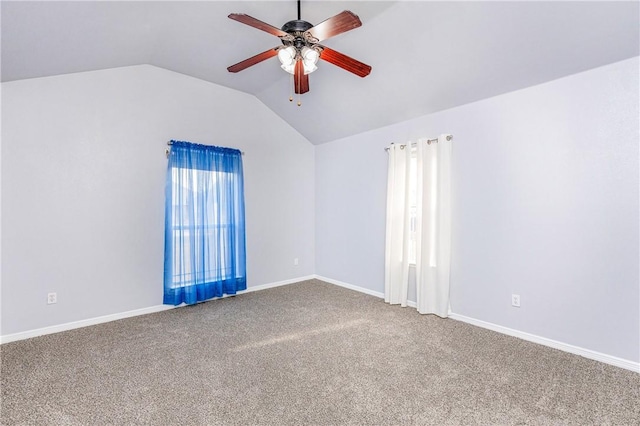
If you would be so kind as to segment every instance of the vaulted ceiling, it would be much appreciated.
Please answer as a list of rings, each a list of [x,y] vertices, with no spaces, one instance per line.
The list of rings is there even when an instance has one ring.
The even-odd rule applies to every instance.
[[[291,80],[274,57],[236,74],[228,73],[226,67],[280,44],[276,37],[226,18],[231,13],[245,13],[277,27],[297,17],[296,1],[196,1],[119,1],[25,2],[1,1],[1,74],[3,82],[23,79],[142,64],[150,64],[252,94],[314,144],[323,143],[434,112],[537,84],[635,56],[640,55],[639,2],[621,2],[523,2],[339,1],[302,1],[302,19],[316,24],[344,10],[350,10],[360,16],[364,26],[327,40],[323,44],[373,66],[371,74],[363,79],[322,60],[310,79],[310,92],[302,96],[302,106],[289,102]]]

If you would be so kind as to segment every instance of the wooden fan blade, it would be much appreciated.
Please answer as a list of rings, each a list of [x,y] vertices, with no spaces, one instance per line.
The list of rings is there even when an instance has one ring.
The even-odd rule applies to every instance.
[[[350,11],[344,11],[339,14],[332,17],[306,31],[319,41],[325,40],[329,38],[361,26],[362,24],[358,16]]]
[[[282,47],[276,47],[263,52],[258,54],[250,58],[244,60],[238,63],[227,68],[229,72],[236,73],[265,60],[277,55],[278,50]]]
[[[290,35],[278,28],[257,19],[245,14],[232,13],[228,16],[229,18],[250,26],[266,32],[275,36],[283,38],[283,37],[287,38],[291,36]]]
[[[294,71],[294,85],[296,94],[303,94],[309,91],[309,76],[304,74],[304,68],[302,60],[297,60]]]
[[[370,74],[372,67],[341,53],[324,46],[321,46],[323,50],[320,55],[320,59],[324,60],[344,69],[361,77],[365,77]]]

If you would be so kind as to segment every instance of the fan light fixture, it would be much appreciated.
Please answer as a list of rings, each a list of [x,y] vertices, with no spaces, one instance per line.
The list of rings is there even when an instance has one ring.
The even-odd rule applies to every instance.
[[[293,93],[298,95],[298,106],[302,105],[300,95],[309,92],[309,74],[318,69],[317,64],[319,59],[337,66],[360,77],[366,77],[372,71],[370,66],[325,46],[319,43],[327,39],[362,26],[358,16],[352,12],[346,10],[315,25],[301,19],[300,6],[300,0],[297,1],[298,10],[297,19],[286,22],[281,28],[266,23],[248,15],[239,13],[233,13],[227,16],[231,19],[278,37],[282,44],[250,57],[227,68],[229,72],[236,73],[275,56],[279,59],[282,69],[291,75],[290,80],[292,90],[289,97],[289,101],[293,101]]]
[[[279,49],[278,54],[278,58],[281,63],[281,68],[290,74],[294,74],[296,61],[299,60],[303,61],[304,74],[306,75],[311,73],[317,69],[317,63],[319,59],[319,52],[316,50],[305,46],[298,52],[294,46],[287,46],[289,47]]]

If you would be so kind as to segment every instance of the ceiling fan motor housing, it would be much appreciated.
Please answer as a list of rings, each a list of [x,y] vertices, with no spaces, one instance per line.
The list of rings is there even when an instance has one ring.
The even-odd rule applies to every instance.
[[[302,20],[293,20],[286,23],[282,26],[281,30],[290,34],[294,34],[296,32],[303,32],[313,28],[313,25],[306,21]]]
[[[292,45],[299,51],[302,47],[307,46],[317,40],[311,40],[312,36],[308,33],[305,32],[314,27],[312,24],[306,21],[302,20],[293,20],[284,24],[281,29],[289,34],[294,37],[293,41],[289,41],[285,39],[282,39],[283,44],[288,45]]]

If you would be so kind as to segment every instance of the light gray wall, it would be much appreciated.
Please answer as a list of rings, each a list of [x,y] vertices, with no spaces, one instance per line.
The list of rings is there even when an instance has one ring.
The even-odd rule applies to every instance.
[[[2,335],[9,334],[162,304],[165,155],[166,141],[176,139],[240,148],[244,151],[247,235],[248,287],[311,275],[314,271],[314,147],[254,97],[193,78],[149,66],[132,67],[2,83]],[[47,292],[57,292],[58,304],[46,305]],[[293,266],[293,257],[299,257],[299,266]]]
[[[383,289],[384,240],[387,155],[382,148],[389,144],[453,133],[453,246],[451,296],[452,312],[635,362],[640,358],[639,227],[639,96],[638,57],[597,69],[316,147],[316,274],[382,293]],[[514,309],[510,304],[511,293],[520,294],[522,306]]]

